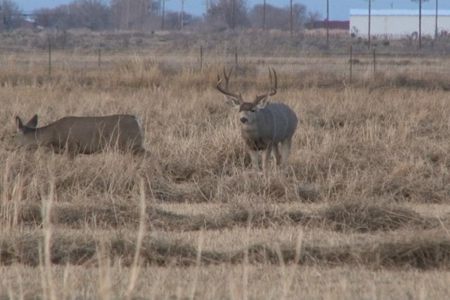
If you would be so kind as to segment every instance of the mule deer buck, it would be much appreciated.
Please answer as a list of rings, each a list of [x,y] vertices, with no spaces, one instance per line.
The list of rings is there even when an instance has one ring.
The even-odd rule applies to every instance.
[[[17,147],[22,147],[31,148],[41,146],[48,147],[57,153],[66,151],[72,159],[77,153],[86,154],[90,154],[110,149],[117,149],[122,152],[129,151],[136,155],[145,154],[146,150],[143,147],[143,139],[139,122],[135,116],[122,114],[98,117],[64,117],[46,126],[37,128],[38,116],[36,115],[29,120],[25,125],[19,116],[15,118],[18,131],[14,137],[14,141]]]
[[[270,97],[276,94],[277,90],[277,76],[275,70],[269,68],[270,86],[269,92],[261,95],[257,95],[252,102],[245,102],[240,93],[234,93],[228,90],[228,84],[232,71],[232,67],[228,74],[224,71],[225,87],[221,86],[222,80],[219,75],[216,87],[221,93],[225,95],[228,103],[239,111],[239,117],[241,129],[241,134],[251,159],[253,168],[259,170],[259,158],[258,151],[263,150],[262,161],[263,172],[267,174],[269,159],[272,151],[275,157],[277,165],[285,166],[289,155],[293,136],[298,124],[298,120],[294,111],[288,106],[282,103],[269,103]],[[281,145],[281,154],[278,146]]]

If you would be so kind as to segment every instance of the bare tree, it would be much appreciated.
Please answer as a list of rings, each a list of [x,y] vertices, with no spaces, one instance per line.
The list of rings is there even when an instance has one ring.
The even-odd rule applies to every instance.
[[[183,30],[183,28],[184,27],[191,24],[193,22],[198,22],[194,16],[188,13],[184,13],[183,22],[183,27],[180,21],[180,16],[179,12],[170,11],[166,11],[165,16],[165,29],[168,30]]]
[[[182,31],[184,28],[184,6],[185,0],[181,0],[181,5],[180,20],[180,25]]]
[[[289,17],[290,21],[290,35],[292,38],[293,32],[293,0],[290,0],[290,19]]]
[[[69,11],[71,15],[72,23],[72,27],[83,27],[88,28],[92,30],[103,30],[109,28],[109,21],[110,9],[108,5],[102,0],[76,0],[69,4]]]
[[[285,22],[290,19],[290,14],[291,10],[290,7],[285,8],[281,8],[267,4],[266,5],[265,10],[264,8],[263,4],[256,4],[251,10],[249,14],[250,21],[253,26],[263,26],[262,22],[263,18],[264,12],[265,11],[266,19],[265,29],[273,29],[290,30],[290,22]],[[301,27],[306,20],[306,6],[299,4],[293,4],[293,26]]]
[[[23,16],[22,12],[14,1],[10,0],[1,0],[0,3],[0,12],[2,20],[1,20],[0,24],[0,28],[3,30],[9,30],[20,27],[23,20]]]
[[[165,11],[164,22],[164,29],[167,30],[177,30],[181,29],[180,25],[179,14],[178,12],[171,11],[167,11],[166,13]]]
[[[54,8],[44,8],[33,11],[33,14],[35,18],[35,22],[40,26],[47,28],[53,28],[63,30],[68,29],[72,27],[72,23],[70,13],[67,5],[61,5]]]
[[[320,13],[316,11],[317,12],[308,12],[306,19],[305,26],[306,27],[310,29],[314,29],[314,25],[321,17]]]
[[[211,3],[208,12],[207,10],[206,18],[208,22],[213,23],[221,22],[225,23],[228,28],[234,29],[237,27],[245,27],[250,24],[247,11],[246,4],[246,0],[219,0],[215,3]]]
[[[158,18],[157,14],[160,7],[158,1],[140,0],[111,0],[112,22],[115,29],[126,30],[132,29],[143,30],[150,18]]]
[[[424,2],[428,2],[430,0],[412,0],[410,1],[415,2],[419,4],[419,48],[423,47],[422,46],[422,33],[421,35],[422,27],[422,6]]]
[[[166,0],[160,0],[161,4],[161,30],[164,30],[165,28],[165,19],[166,15],[165,10],[165,4]]]
[[[61,5],[51,9],[46,8],[35,10],[33,13],[36,23],[44,27],[65,30],[71,28],[80,28],[84,27],[93,30],[102,30],[110,28],[110,8],[101,0],[76,0],[67,5]]]
[[[266,28],[266,0],[264,0],[263,5],[263,30],[267,29]]]
[[[302,27],[306,20],[306,16],[307,8],[306,6],[301,4],[296,3],[294,4],[293,4],[291,9],[290,10],[290,11],[292,15],[292,28],[298,28]]]

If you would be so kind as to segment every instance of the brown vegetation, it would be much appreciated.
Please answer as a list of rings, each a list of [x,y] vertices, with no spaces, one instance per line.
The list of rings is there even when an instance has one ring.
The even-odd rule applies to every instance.
[[[274,298],[297,299],[300,292],[307,299],[379,299],[417,298],[444,299],[448,296],[447,272],[450,267],[449,161],[447,157],[450,147],[448,77],[440,71],[446,62],[443,58],[419,57],[382,58],[375,74],[363,62],[355,67],[352,83],[348,77],[348,57],[337,56],[319,57],[310,53],[308,57],[249,55],[240,62],[235,89],[254,93],[267,87],[267,65],[275,67],[279,80],[278,92],[271,101],[287,103],[299,116],[299,126],[294,138],[287,171],[278,173],[272,165],[268,178],[252,170],[241,139],[235,116],[215,88],[218,73],[232,59],[210,56],[200,71],[195,55],[168,54],[160,57],[148,54],[106,53],[99,69],[94,56],[75,53],[70,56],[65,53],[54,53],[54,68],[50,77],[42,53],[12,53],[2,56],[0,130],[0,166],[2,173],[0,188],[0,298],[90,298],[194,298],[199,299]],[[42,148],[35,151],[13,150],[9,145],[15,129],[14,116],[19,113],[30,116],[38,112],[42,125],[67,115],[88,116],[122,113],[137,115],[142,121],[144,145],[151,153],[147,158],[113,152],[78,156],[73,160]]]

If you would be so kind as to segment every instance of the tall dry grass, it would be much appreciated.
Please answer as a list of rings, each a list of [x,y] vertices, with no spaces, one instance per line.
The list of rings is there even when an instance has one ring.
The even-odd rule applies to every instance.
[[[38,297],[45,299],[74,298],[177,298],[225,298],[230,299],[253,298],[296,299],[300,295],[308,299],[369,298],[397,299],[402,297],[444,299],[448,293],[446,270],[450,267],[449,208],[449,180],[447,154],[450,150],[448,78],[437,73],[384,72],[377,75],[359,74],[350,85],[344,71],[323,72],[301,60],[300,67],[280,57],[242,63],[231,85],[248,97],[267,88],[267,63],[274,62],[279,79],[279,90],[272,100],[290,104],[300,119],[287,170],[278,171],[273,167],[268,178],[251,170],[240,136],[236,115],[213,87],[224,62],[220,59],[201,69],[164,63],[153,57],[134,55],[103,68],[56,68],[51,76],[11,64],[0,76],[2,87],[0,119],[0,166],[2,170],[0,216],[0,295],[8,299]],[[33,151],[11,149],[9,141],[14,131],[14,115],[28,118],[37,113],[41,126],[67,115],[89,116],[130,112],[141,119],[149,157],[141,158],[110,152],[70,159],[44,148]]]

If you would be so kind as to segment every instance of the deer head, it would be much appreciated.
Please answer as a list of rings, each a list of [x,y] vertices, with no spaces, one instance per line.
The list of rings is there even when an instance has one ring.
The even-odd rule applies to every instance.
[[[17,130],[16,134],[14,136],[14,140],[17,146],[22,146],[27,148],[36,145],[35,138],[35,133],[38,122],[38,117],[39,116],[35,115],[25,124],[24,125],[20,117],[16,116],[15,119]]]
[[[244,101],[241,94],[231,92],[228,88],[229,82],[230,77],[232,72],[232,67],[228,73],[224,70],[225,87],[221,87],[222,80],[219,74],[216,87],[221,93],[225,95],[227,100],[228,104],[239,110],[240,116],[240,122],[244,125],[249,125],[255,122],[257,112],[267,106],[269,102],[271,96],[275,95],[277,91],[277,76],[275,70],[269,68],[270,88],[269,92],[261,95],[256,95],[252,102],[248,102]]]

